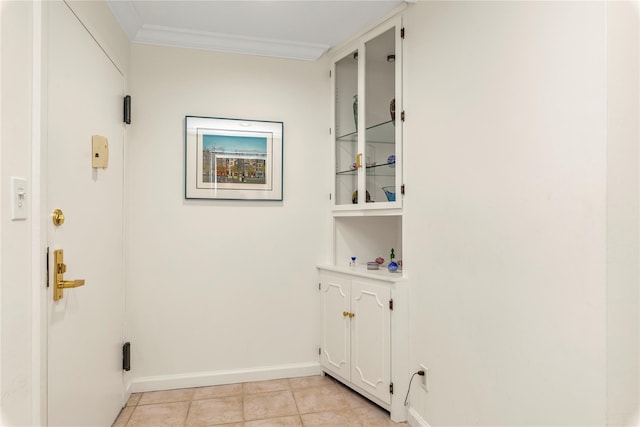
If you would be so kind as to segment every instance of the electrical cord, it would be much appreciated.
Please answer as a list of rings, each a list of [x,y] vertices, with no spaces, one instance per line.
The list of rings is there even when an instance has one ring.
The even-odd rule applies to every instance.
[[[417,371],[412,374],[408,388],[407,394],[404,401],[404,405],[406,408],[407,404],[408,398],[410,391],[413,379],[414,379],[415,375],[424,376],[425,374],[426,373],[422,370],[418,370],[420,371]]]

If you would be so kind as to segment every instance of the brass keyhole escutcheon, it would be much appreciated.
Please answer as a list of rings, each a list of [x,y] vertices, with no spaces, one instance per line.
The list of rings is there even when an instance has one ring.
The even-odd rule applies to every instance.
[[[52,214],[52,220],[54,225],[58,227],[62,225],[64,222],[65,218],[63,212],[59,209],[55,209]]]

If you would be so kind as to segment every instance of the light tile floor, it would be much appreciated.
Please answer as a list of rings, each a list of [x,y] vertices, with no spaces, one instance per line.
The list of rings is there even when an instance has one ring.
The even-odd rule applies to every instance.
[[[358,427],[409,426],[405,423],[394,423],[387,412],[328,376],[305,377],[227,385],[140,393],[133,394],[112,427],[202,427],[217,426],[238,427],[295,426]]]

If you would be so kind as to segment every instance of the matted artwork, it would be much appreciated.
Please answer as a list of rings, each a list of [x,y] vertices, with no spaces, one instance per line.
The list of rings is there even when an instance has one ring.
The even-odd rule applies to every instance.
[[[185,116],[185,199],[260,200],[282,200],[283,122]]]

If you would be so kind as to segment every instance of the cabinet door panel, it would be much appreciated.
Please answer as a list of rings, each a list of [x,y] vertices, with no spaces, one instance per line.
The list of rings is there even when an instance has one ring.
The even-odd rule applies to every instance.
[[[352,359],[351,382],[387,403],[390,403],[389,385],[390,381],[390,317],[389,302],[391,293],[389,287],[373,285],[368,283],[353,281],[352,286],[351,311],[356,315],[352,318],[351,329],[351,353]]]
[[[321,295],[322,328],[321,345],[321,355],[320,362],[323,367],[345,379],[350,380],[350,317],[344,313],[350,313],[350,280],[325,275],[322,280]]]

